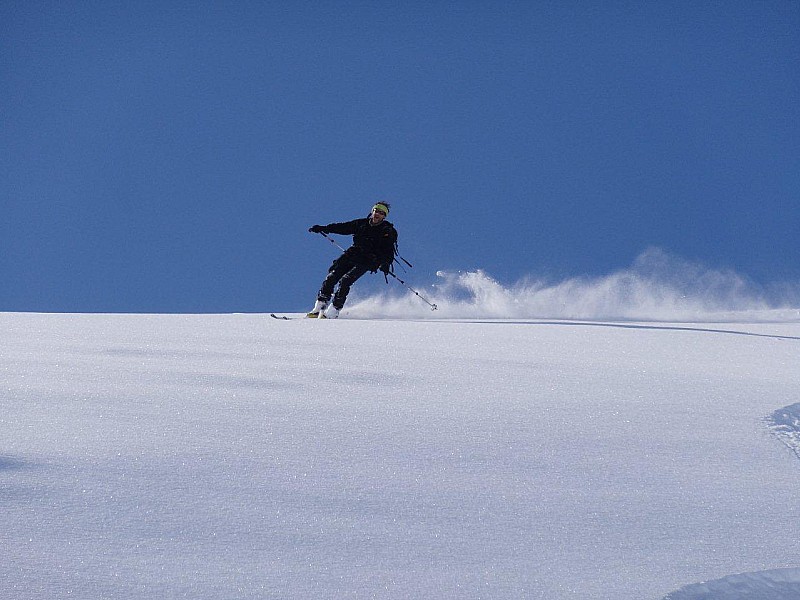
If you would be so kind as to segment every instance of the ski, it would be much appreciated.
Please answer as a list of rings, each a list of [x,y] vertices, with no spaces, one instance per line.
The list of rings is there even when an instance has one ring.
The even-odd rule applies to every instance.
[[[270,317],[279,320],[291,320],[313,318],[317,318],[316,316],[306,315],[293,317],[289,317],[282,315],[277,315],[273,313],[270,313]],[[319,316],[320,319],[331,319],[337,317],[327,317],[323,316]]]

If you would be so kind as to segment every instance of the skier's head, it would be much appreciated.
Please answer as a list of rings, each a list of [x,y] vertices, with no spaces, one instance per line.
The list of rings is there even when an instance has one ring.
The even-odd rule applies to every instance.
[[[388,202],[381,201],[375,204],[372,209],[370,216],[370,220],[372,224],[377,224],[381,222],[385,219],[389,212],[390,206]]]

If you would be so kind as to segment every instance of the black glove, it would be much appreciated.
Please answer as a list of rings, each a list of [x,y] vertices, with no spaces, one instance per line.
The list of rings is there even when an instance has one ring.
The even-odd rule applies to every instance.
[[[314,233],[328,233],[327,229],[323,226],[319,225],[312,225],[314,226],[310,227],[308,231]]]
[[[385,264],[380,265],[380,270],[387,276],[390,272],[390,267],[391,265],[387,263],[383,263]]]

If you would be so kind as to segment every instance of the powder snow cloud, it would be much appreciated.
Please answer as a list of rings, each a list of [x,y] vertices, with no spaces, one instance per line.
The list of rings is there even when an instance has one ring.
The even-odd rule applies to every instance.
[[[575,277],[555,282],[533,276],[527,277],[511,285],[503,285],[482,269],[459,272],[438,271],[436,284],[414,288],[439,308],[434,312],[417,297],[398,286],[391,292],[354,300],[349,308],[351,318],[369,318],[380,316],[399,318],[518,318],[535,319],[695,321],[765,320],[786,321],[800,318],[800,286],[793,284],[760,285],[733,271],[716,269],[671,255],[660,248],[650,248],[643,252],[630,267],[601,277]],[[403,276],[404,280],[414,287],[410,276]]]

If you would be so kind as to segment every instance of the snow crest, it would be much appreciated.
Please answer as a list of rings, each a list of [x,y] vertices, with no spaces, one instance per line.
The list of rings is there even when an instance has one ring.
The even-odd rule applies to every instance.
[[[699,321],[790,321],[800,319],[800,291],[792,286],[767,289],[731,271],[713,269],[672,256],[660,249],[652,248],[641,254],[630,268],[600,277],[577,277],[554,283],[535,278],[527,278],[509,286],[501,284],[482,270],[455,273],[438,271],[438,283],[428,287],[420,287],[416,291],[440,309],[433,312],[424,302],[399,286],[393,288],[393,293],[383,293],[350,304],[348,312],[352,318],[373,318],[383,316],[395,318],[547,318],[589,320]]]
[[[800,596],[800,568],[790,568],[733,575],[713,581],[689,585],[667,595],[663,600],[797,600]]]
[[[800,459],[800,402],[780,409],[770,415],[767,420],[771,431]]]

